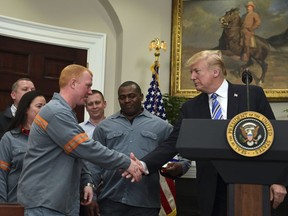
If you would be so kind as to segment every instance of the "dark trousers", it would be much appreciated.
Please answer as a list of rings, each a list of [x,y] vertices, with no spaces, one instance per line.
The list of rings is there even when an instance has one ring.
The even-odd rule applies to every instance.
[[[146,208],[130,206],[122,203],[116,202],[113,201],[108,199],[105,199],[99,202],[100,211],[100,215],[103,216],[148,216],[158,216],[159,214],[159,210],[161,209],[155,208]]]
[[[216,193],[213,210],[212,215],[213,216],[223,216],[227,215],[227,185],[219,175],[218,174],[217,183],[217,188]]]

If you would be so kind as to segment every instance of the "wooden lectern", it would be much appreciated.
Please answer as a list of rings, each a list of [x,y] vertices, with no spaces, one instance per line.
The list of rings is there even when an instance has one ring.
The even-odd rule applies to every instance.
[[[0,203],[0,215],[3,216],[24,216],[24,207],[19,204],[15,203]]]
[[[251,158],[245,157],[236,153],[229,145],[226,136],[226,131],[229,120],[193,119],[183,119],[176,147],[179,152],[182,156],[191,160],[211,160],[213,164],[223,179],[228,185],[228,205],[227,216],[270,216],[269,185],[275,183],[287,185],[288,162],[288,135],[286,131],[288,127],[288,121],[281,121],[271,120],[274,130],[274,142],[268,151],[261,155]]]

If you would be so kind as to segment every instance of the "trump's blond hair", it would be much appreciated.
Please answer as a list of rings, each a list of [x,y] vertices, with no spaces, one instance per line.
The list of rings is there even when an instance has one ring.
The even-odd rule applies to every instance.
[[[220,69],[223,75],[226,76],[227,72],[222,58],[222,54],[220,50],[203,50],[205,51],[201,51],[195,54],[186,62],[186,66],[189,67],[190,67],[197,62],[201,60],[206,60],[207,64],[209,69],[217,68]]]

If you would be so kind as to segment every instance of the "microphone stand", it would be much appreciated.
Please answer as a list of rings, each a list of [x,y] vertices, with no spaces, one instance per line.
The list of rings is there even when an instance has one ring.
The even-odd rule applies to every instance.
[[[250,100],[249,85],[252,81],[253,79],[251,73],[247,67],[243,72],[242,75],[242,82],[246,84],[247,102],[247,111],[251,110],[250,109]]]

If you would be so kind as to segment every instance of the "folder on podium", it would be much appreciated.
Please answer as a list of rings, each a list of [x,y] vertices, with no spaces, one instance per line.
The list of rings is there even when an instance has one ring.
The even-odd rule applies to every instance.
[[[228,191],[228,207],[227,216],[245,216],[249,215],[258,216],[270,216],[269,185],[276,183],[287,185],[288,181],[286,174],[288,174],[288,136],[287,132],[288,126],[288,121],[284,121],[270,120],[274,130],[274,141],[270,148],[264,153],[255,157],[246,157],[239,154],[232,149],[227,141],[226,132],[230,120],[193,119],[183,119],[176,147],[179,152],[182,156],[191,160],[210,160],[213,164],[225,182],[229,184]],[[243,200],[243,195],[246,198]]]

